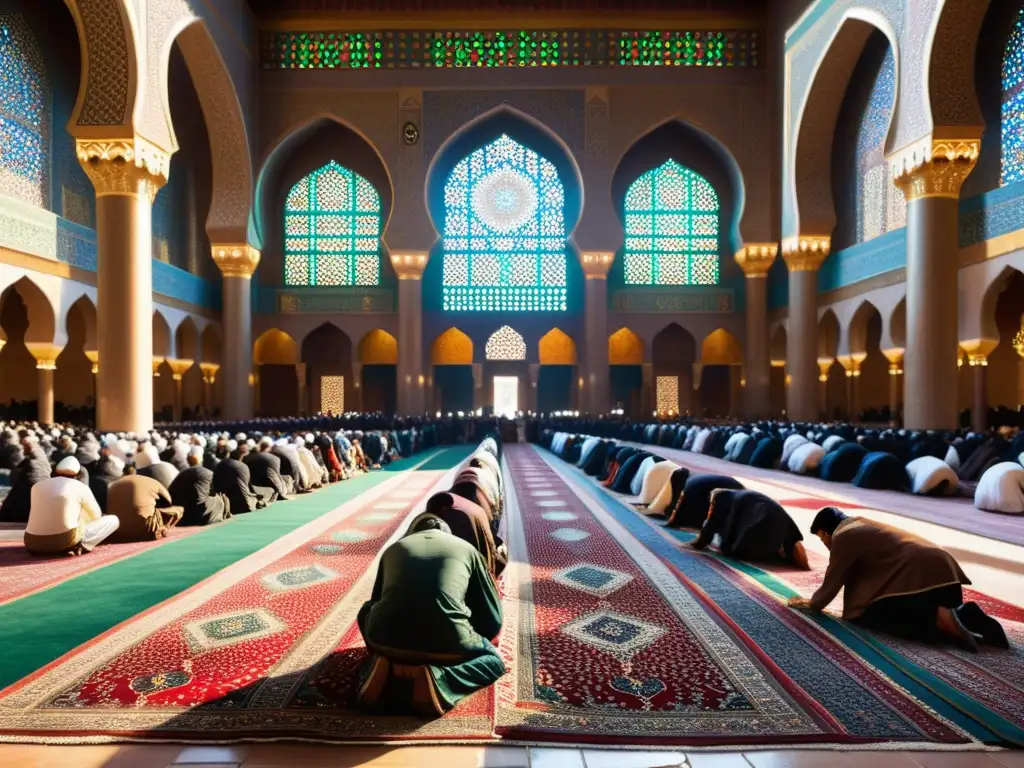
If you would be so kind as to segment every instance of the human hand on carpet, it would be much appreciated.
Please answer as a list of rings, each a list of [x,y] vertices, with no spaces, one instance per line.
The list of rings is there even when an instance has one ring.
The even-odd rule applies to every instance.
[[[810,609],[811,607],[810,601],[802,597],[793,597],[788,600],[788,606],[797,609]]]

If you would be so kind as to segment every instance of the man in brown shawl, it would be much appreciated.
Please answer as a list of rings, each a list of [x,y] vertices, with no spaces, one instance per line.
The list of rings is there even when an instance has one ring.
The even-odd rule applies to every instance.
[[[156,540],[165,537],[170,529],[181,520],[183,508],[172,506],[171,494],[158,480],[138,474],[131,474],[111,483],[107,489],[107,512],[120,520],[119,528],[111,538],[111,542],[128,542]]]
[[[792,598],[789,603],[792,607],[821,611],[844,589],[843,618],[870,629],[909,639],[935,643],[944,638],[954,640],[970,651],[978,651],[979,642],[1005,649],[1010,647],[1002,627],[975,603],[963,601],[962,585],[971,583],[953,557],[946,551],[911,533],[860,517],[848,517],[833,506],[819,511],[812,523],[811,533],[818,536],[830,551],[830,559],[822,584],[810,599]]]
[[[434,515],[447,523],[453,535],[470,543],[482,556],[492,577],[496,579],[503,571],[507,563],[507,548],[492,533],[488,513],[474,502],[452,493],[446,492],[436,494],[428,501],[424,512]]]

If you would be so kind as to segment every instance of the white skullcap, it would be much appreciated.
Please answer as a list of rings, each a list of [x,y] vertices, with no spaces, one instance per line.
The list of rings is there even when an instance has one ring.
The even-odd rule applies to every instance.
[[[247,447],[251,449],[256,447],[256,441],[251,438],[249,438],[245,443]]]
[[[227,447],[230,453],[237,449],[238,445],[237,441],[233,439],[229,439],[227,442]]]
[[[305,441],[306,443],[310,443],[314,442],[314,437],[312,433],[307,433],[305,436]]]
[[[261,446],[273,446],[274,442],[273,438],[268,435],[265,435],[260,439],[259,444]]]
[[[195,456],[202,457],[204,453],[203,448],[197,445],[191,448],[190,453]]]
[[[111,465],[117,474],[123,474],[125,466],[125,462],[121,458],[117,456],[111,455],[109,458]]]
[[[238,433],[235,436],[235,440],[238,442],[246,441],[247,437],[244,433]]]
[[[56,467],[56,472],[59,474],[65,474],[73,476],[77,475],[81,471],[81,466],[78,460],[72,456],[68,456],[59,462]]]
[[[50,432],[50,437],[54,438],[55,439],[60,437],[61,433],[59,429],[54,428]]]

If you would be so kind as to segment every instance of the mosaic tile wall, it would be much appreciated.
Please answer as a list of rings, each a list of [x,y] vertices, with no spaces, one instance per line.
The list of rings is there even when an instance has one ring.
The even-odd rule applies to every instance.
[[[1024,8],[1018,14],[1005,48],[1002,71],[1003,95],[1001,113],[1002,137],[1002,158],[1001,181],[1002,186],[1024,181]]]
[[[261,60],[263,69],[461,68],[465,67],[666,66],[755,67],[760,65],[757,33],[752,31],[641,31],[560,29],[556,30],[309,32],[269,32],[262,35]]]

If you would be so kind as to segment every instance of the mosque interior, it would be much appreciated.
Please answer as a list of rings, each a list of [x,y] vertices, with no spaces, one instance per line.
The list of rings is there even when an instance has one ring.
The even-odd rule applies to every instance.
[[[0,765],[36,766],[576,766],[1024,766],[1024,0],[0,0],[0,500],[0,640],[0,748]],[[361,708],[370,653],[361,605],[382,599],[374,575],[439,493],[462,497],[467,475],[492,527],[468,539],[490,565],[499,635],[481,637],[505,674],[434,719]],[[896,639],[858,625],[852,584],[823,614],[787,606],[818,591],[839,550],[817,535],[820,509],[831,509],[952,558],[963,600],[1003,626],[1009,647],[980,649]],[[144,542],[116,536],[94,550],[79,525],[78,557],[40,557],[29,505],[32,451],[41,452],[40,483],[84,473],[88,492],[108,461],[129,473],[160,463],[211,471],[199,502],[166,501],[186,511]],[[693,549],[697,533],[672,524],[687,478],[728,476],[801,530],[808,568],[750,564],[719,537],[710,551]],[[240,480],[241,501],[218,486],[217,462],[259,455],[272,444],[296,464],[288,493]],[[446,662],[416,657],[444,705]],[[224,495],[220,520],[205,495]]]

